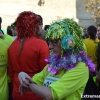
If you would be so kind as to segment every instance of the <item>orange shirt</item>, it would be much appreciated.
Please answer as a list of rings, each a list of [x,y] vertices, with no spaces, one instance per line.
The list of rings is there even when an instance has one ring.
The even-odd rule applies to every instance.
[[[34,37],[35,38],[26,38],[24,43],[22,51],[19,57],[18,54],[20,49],[21,41],[17,40],[14,41],[10,47],[8,51],[9,55],[9,61],[8,59],[9,66],[8,66],[10,78],[11,78],[11,82],[13,83],[13,97],[15,100],[19,99],[17,100],[41,100],[43,99],[39,99],[35,94],[31,92],[32,93],[26,93],[25,95],[21,96],[21,94],[19,92],[19,88],[20,84],[18,80],[18,73],[22,71],[27,73],[28,74],[32,77],[35,74],[39,72],[44,68],[47,63],[45,62],[45,58],[49,57],[49,49],[45,41],[42,40]]]

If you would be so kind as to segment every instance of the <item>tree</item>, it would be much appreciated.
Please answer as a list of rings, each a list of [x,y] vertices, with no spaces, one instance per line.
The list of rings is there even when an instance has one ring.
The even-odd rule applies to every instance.
[[[84,0],[85,5],[85,9],[83,9],[87,12],[91,12],[90,13],[96,23],[97,24],[99,24],[100,22],[100,0]]]

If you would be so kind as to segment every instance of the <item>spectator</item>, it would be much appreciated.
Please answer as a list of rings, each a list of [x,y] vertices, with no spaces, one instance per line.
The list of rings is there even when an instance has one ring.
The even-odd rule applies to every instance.
[[[8,75],[7,77],[7,73],[8,59],[8,52],[7,52],[9,47],[13,41],[13,38],[6,34],[5,35],[3,31],[1,31],[1,27],[2,19],[0,16],[0,100],[8,100],[9,97],[9,100],[12,100],[11,97],[10,89],[11,83],[10,83],[8,78],[10,77]],[[9,85],[9,89],[8,87]]]
[[[92,25],[93,26],[89,26],[87,29],[87,32],[89,36],[90,37],[84,40],[84,44],[86,45],[87,51],[87,55],[91,57],[93,62],[94,62],[97,68],[97,49],[98,43],[99,41],[97,37],[96,38],[97,28],[96,27]],[[93,80],[93,76],[94,78],[96,71],[92,76],[90,73],[89,78],[89,79],[86,86],[85,90],[85,94],[90,95],[99,95],[98,87]],[[91,98],[87,98],[90,99],[91,100]]]
[[[18,73],[20,73],[22,71],[26,72],[28,75],[32,77],[33,76],[37,73],[41,71],[47,63],[43,60],[49,56],[49,50],[47,45],[46,42],[38,38],[38,34],[41,30],[42,28],[40,26],[41,21],[39,17],[34,13],[30,11],[25,11],[20,13],[16,20],[16,28],[18,36],[16,40],[13,42],[8,51],[9,55],[9,66],[8,66],[10,78],[13,85],[13,92],[12,97],[13,95],[13,100],[42,100],[41,98],[34,93],[32,92],[30,92],[22,96],[19,91],[19,88],[20,84],[18,80]]]

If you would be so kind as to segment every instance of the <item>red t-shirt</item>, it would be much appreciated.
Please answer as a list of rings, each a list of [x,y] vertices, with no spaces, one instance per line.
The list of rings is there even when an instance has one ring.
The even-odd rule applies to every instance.
[[[18,56],[18,54],[20,49],[21,41],[17,40],[14,41],[10,47],[8,51],[9,56],[7,57],[9,57],[8,64],[9,62],[8,69],[9,73],[11,80],[11,81],[13,85],[13,98],[15,98],[15,100],[41,100],[43,99],[41,99],[36,95],[32,92],[27,93],[22,96],[21,95],[19,91],[19,88],[20,84],[18,80],[18,73],[22,71],[25,72],[32,77],[35,74],[39,72],[44,68],[47,63],[45,62],[45,58],[49,57],[49,50],[48,46],[46,42],[40,39],[36,38],[26,38],[24,42],[22,50],[20,56]]]

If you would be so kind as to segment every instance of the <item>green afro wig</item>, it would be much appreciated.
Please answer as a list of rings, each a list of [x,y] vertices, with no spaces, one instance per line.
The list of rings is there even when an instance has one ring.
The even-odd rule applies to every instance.
[[[74,43],[73,44],[75,43],[75,45],[73,49],[74,54],[75,53],[77,53],[81,50],[84,50],[83,45],[82,30],[82,28],[76,23],[78,22],[76,22],[72,19],[67,18],[65,19],[59,20],[54,22],[50,25],[49,29],[47,29],[45,38],[47,39],[45,40],[52,39],[50,40],[60,39],[62,42],[62,40],[66,42],[66,36],[68,38],[73,38],[74,39]],[[62,45],[65,45],[66,48],[66,44],[61,43],[63,44],[61,44],[62,47],[63,51],[67,51],[66,50]],[[64,37],[65,39],[65,40],[63,39]]]

